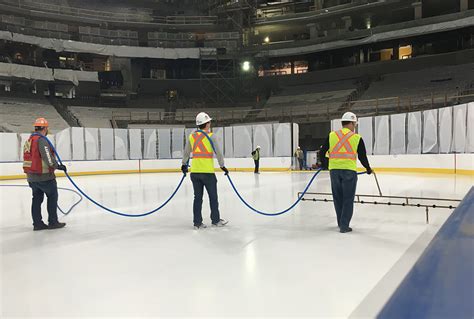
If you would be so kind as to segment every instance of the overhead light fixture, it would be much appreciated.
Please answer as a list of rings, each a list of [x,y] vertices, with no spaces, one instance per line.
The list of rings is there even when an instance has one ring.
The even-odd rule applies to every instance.
[[[244,61],[242,64],[242,70],[246,72],[248,72],[250,69],[250,62],[248,61]]]
[[[264,39],[265,44],[266,43],[269,43],[270,41],[269,35],[268,37],[267,35]]]

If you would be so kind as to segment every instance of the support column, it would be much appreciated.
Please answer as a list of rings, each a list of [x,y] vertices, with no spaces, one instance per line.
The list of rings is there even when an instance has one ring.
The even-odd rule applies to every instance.
[[[460,0],[460,9],[461,13],[463,11],[467,11],[468,9],[468,0]]]
[[[346,16],[342,17],[342,19],[344,23],[344,28],[345,30],[349,30],[349,28],[350,28],[352,24],[352,20],[350,16]]]
[[[411,4],[414,9],[414,16],[415,20],[421,19],[422,17],[422,2],[415,2]]]
[[[323,7],[323,0],[314,0],[314,3],[315,11],[321,10]]]
[[[393,46],[392,60],[398,60],[399,58],[399,45],[397,44]]]
[[[311,24],[307,24],[308,29],[309,27],[310,39],[314,39],[317,38],[318,34],[317,27],[316,23],[309,23]]]

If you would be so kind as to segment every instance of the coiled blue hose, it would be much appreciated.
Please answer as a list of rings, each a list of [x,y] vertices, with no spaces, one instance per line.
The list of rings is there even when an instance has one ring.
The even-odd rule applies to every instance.
[[[79,192],[81,194],[87,199],[99,207],[109,212],[120,216],[127,217],[142,217],[153,214],[161,209],[167,205],[171,199],[175,196],[177,192],[180,188],[186,176],[184,173],[178,185],[174,191],[168,199],[162,204],[158,207],[150,211],[144,213],[138,214],[130,214],[116,211],[103,205],[99,203],[88,195],[78,186],[67,172],[64,172],[66,176],[71,183]],[[31,135],[36,135],[42,138],[46,139],[46,140],[56,155],[60,164],[63,164],[62,160],[60,156],[48,138],[38,133],[34,133]]]

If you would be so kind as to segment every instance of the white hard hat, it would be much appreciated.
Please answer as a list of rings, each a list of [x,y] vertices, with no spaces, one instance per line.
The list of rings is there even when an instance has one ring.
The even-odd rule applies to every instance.
[[[255,148],[260,149],[261,147],[259,145]]]
[[[209,115],[204,112],[200,112],[196,117],[196,125],[200,126],[201,125],[205,124],[211,121],[212,119]]]
[[[341,119],[341,121],[345,121],[358,123],[357,122],[357,117],[354,113],[350,112],[345,112],[347,113],[344,113]]]

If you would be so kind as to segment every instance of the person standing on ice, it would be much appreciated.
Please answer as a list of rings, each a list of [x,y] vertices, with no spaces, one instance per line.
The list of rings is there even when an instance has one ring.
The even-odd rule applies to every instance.
[[[192,152],[191,173],[191,179],[194,191],[193,214],[194,229],[199,229],[208,227],[203,223],[202,212],[202,200],[205,187],[209,197],[211,212],[211,217],[212,225],[218,227],[222,227],[229,223],[225,220],[221,219],[218,206],[217,179],[214,170],[214,162],[213,155],[216,154],[217,160],[221,169],[226,175],[229,173],[224,164],[224,158],[217,142],[210,130],[211,126],[211,119],[208,114],[201,112],[196,117],[196,123],[198,130],[190,134],[185,147],[181,170],[185,175],[188,171],[188,162]]]
[[[351,112],[346,112],[341,119],[343,129],[331,132],[321,149],[322,169],[330,169],[330,176],[334,206],[336,211],[338,225],[341,233],[351,232],[352,228],[349,225],[353,215],[353,206],[357,183],[357,162],[357,156],[367,171],[367,174],[371,174],[372,170],[367,158],[365,145],[362,137],[358,134],[354,133],[357,125],[357,118],[355,114]],[[327,155],[329,158],[329,165],[328,160]]]
[[[23,151],[24,160],[23,163],[23,169],[27,176],[28,183],[32,190],[32,203],[31,210],[33,222],[33,230],[36,231],[47,229],[55,229],[64,227],[67,223],[62,223],[58,221],[57,210],[58,192],[56,178],[54,172],[57,169],[66,172],[66,167],[57,162],[54,152],[50,147],[45,137],[48,133],[49,125],[46,119],[42,118],[37,118],[34,124],[35,131],[24,144]],[[48,225],[43,222],[41,211],[41,205],[44,199],[45,193],[47,197]]]
[[[299,166],[299,170],[303,170],[304,168],[304,153],[299,146],[298,146],[296,151],[295,151],[294,155],[298,162]]]
[[[260,151],[260,146],[257,146],[256,148],[251,154],[254,161],[255,167],[254,173],[257,174],[261,174],[259,173],[259,169]]]

